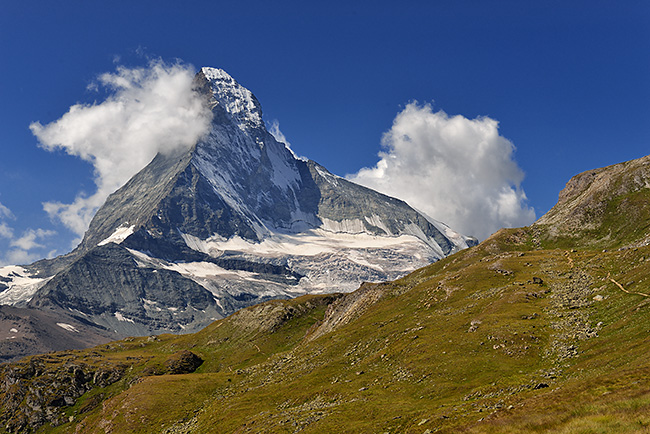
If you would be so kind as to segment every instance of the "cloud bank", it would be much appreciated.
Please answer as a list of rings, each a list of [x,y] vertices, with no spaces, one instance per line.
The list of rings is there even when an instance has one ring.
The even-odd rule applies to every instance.
[[[434,113],[430,104],[420,105],[414,101],[397,115],[390,130],[383,135],[382,142],[383,151],[379,153],[380,160],[375,167],[361,169],[358,173],[346,176],[352,181],[404,200],[415,208],[465,234],[475,236],[482,240],[502,227],[517,227],[531,224],[535,219],[534,209],[528,207],[525,193],[521,186],[524,175],[513,158],[514,145],[498,133],[498,122],[487,117],[481,117],[471,120],[459,115],[451,117],[441,110]]]
[[[170,65],[160,61],[153,61],[146,67],[131,69],[119,66],[115,72],[101,74],[93,87],[107,89],[110,95],[102,102],[90,105],[80,104],[73,105],[60,119],[46,125],[35,122],[30,125],[31,131],[38,139],[43,148],[50,151],[61,149],[71,155],[79,157],[93,165],[97,191],[91,194],[81,192],[72,203],[48,202],[43,204],[45,210],[51,217],[60,221],[79,236],[83,235],[96,211],[104,202],[107,196],[116,190],[153,159],[158,152],[170,152],[177,149],[192,146],[208,130],[211,118],[211,112],[200,95],[192,90],[194,72],[191,67],[179,64]]]

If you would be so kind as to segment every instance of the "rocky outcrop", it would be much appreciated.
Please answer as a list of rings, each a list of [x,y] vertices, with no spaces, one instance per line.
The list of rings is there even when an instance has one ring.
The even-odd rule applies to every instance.
[[[323,320],[307,339],[312,340],[329,333],[363,315],[366,310],[385,296],[390,287],[390,283],[379,284],[363,283],[359,289],[351,293],[344,295],[333,303],[328,306]]]
[[[68,421],[60,410],[64,407],[74,405],[77,399],[86,392],[96,387],[105,387],[119,381],[123,376],[128,366],[123,364],[101,363],[93,365],[79,361],[64,353],[35,357],[20,363],[9,365],[0,365],[0,394],[3,404],[0,417],[5,423],[5,429],[11,433],[29,432],[38,428],[46,423],[57,426]],[[70,362],[60,364],[60,359],[70,357]]]
[[[635,221],[624,219],[620,222],[613,218],[614,212],[635,219],[644,220],[647,213],[645,200],[638,203],[632,200],[625,201],[625,196],[650,191],[650,155],[642,158],[584,172],[571,178],[559,195],[557,204],[534,224],[545,227],[552,238],[561,237],[570,237],[579,238],[585,236],[585,231],[591,231],[590,238],[624,238],[612,232],[620,228],[602,227],[607,224],[634,226]],[[621,204],[614,203],[618,199],[623,199]]]
[[[325,306],[329,307],[338,300],[345,296],[342,294],[330,294],[325,296],[320,296],[306,299],[301,304],[291,305],[281,301],[277,301],[261,304],[240,310],[229,317],[228,321],[243,333],[251,334],[264,333],[272,333],[293,318],[302,316],[306,313],[312,312],[317,306]]]
[[[204,362],[201,358],[192,352],[187,350],[182,350],[170,356],[164,363],[167,374],[188,374],[193,372]]]

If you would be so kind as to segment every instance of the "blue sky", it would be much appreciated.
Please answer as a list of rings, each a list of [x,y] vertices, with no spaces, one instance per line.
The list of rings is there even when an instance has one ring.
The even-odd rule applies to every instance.
[[[561,189],[573,174],[647,155],[650,136],[650,3],[643,1],[403,1],[399,2],[211,1],[6,1],[0,4],[0,233],[0,263],[21,258],[28,260],[69,251],[76,234],[43,211],[43,203],[57,201],[70,204],[82,191],[89,195],[96,190],[91,164],[61,151],[45,151],[28,127],[34,122],[51,123],[62,117],[73,104],[101,102],[106,92],[87,89],[102,73],[115,71],[117,66],[140,67],[157,58],[172,63],[179,58],[185,65],[221,67],[258,97],[267,121],[277,120],[294,151],[343,176],[377,165],[382,139],[413,100],[421,111],[429,103],[432,113],[442,110],[450,117],[460,115],[470,121],[483,116],[498,122],[498,133],[517,149],[510,157],[526,177],[513,182],[527,197],[526,205],[539,217],[554,204]],[[438,182],[435,177],[419,189],[435,189]]]

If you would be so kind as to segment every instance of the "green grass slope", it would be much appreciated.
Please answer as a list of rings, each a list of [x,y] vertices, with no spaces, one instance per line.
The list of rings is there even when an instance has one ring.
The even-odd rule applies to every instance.
[[[3,402],[0,429],[8,432],[87,433],[295,433],[544,433],[625,433],[650,432],[650,245],[646,247],[648,188],[607,191],[597,218],[591,217],[592,226],[579,233],[569,233],[566,219],[547,219],[529,228],[502,230],[476,247],[458,253],[394,282],[364,285],[353,294],[303,297],[288,301],[274,301],[242,310],[193,335],[132,338],[88,350],[35,356],[1,368],[0,383]],[[600,236],[586,239],[586,231],[593,231]],[[198,357],[203,361],[197,369],[193,363]]]

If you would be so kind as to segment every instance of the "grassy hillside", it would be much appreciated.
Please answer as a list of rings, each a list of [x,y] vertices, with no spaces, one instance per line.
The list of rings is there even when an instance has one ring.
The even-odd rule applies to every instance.
[[[16,421],[41,382],[63,383],[80,370],[110,372],[117,380],[109,384],[89,382],[90,391],[58,408],[55,401],[69,394],[51,389],[50,404],[62,412],[55,428],[46,423],[43,432],[157,432],[161,428],[167,432],[459,432],[636,432],[650,423],[650,363],[647,356],[647,337],[650,324],[648,286],[650,247],[607,252],[587,250],[533,250],[527,230],[503,231],[477,248],[467,250],[393,283],[365,286],[354,296],[307,297],[289,301],[276,301],[244,310],[193,335],[129,339],[93,349],[33,357],[11,367],[41,366],[34,375],[16,384],[28,391],[22,402],[2,415],[5,421]],[[170,375],[169,360],[181,350],[189,350],[205,361],[194,373]],[[328,333],[318,334],[321,327],[328,327]]]
[[[650,246],[645,246],[648,199],[647,187],[610,195],[589,229],[603,237],[568,236],[560,221],[544,221],[529,228],[502,230],[481,244],[387,284],[365,284],[353,294],[303,297],[288,301],[274,301],[245,309],[193,335],[132,338],[88,350],[36,356],[4,367],[0,377],[3,394],[2,428],[14,432],[39,427],[39,432],[112,433],[297,433],[431,433],[438,432],[503,433],[551,432],[555,433],[650,432],[650,360],[648,356],[650,325]],[[204,361],[195,370],[196,356]]]

